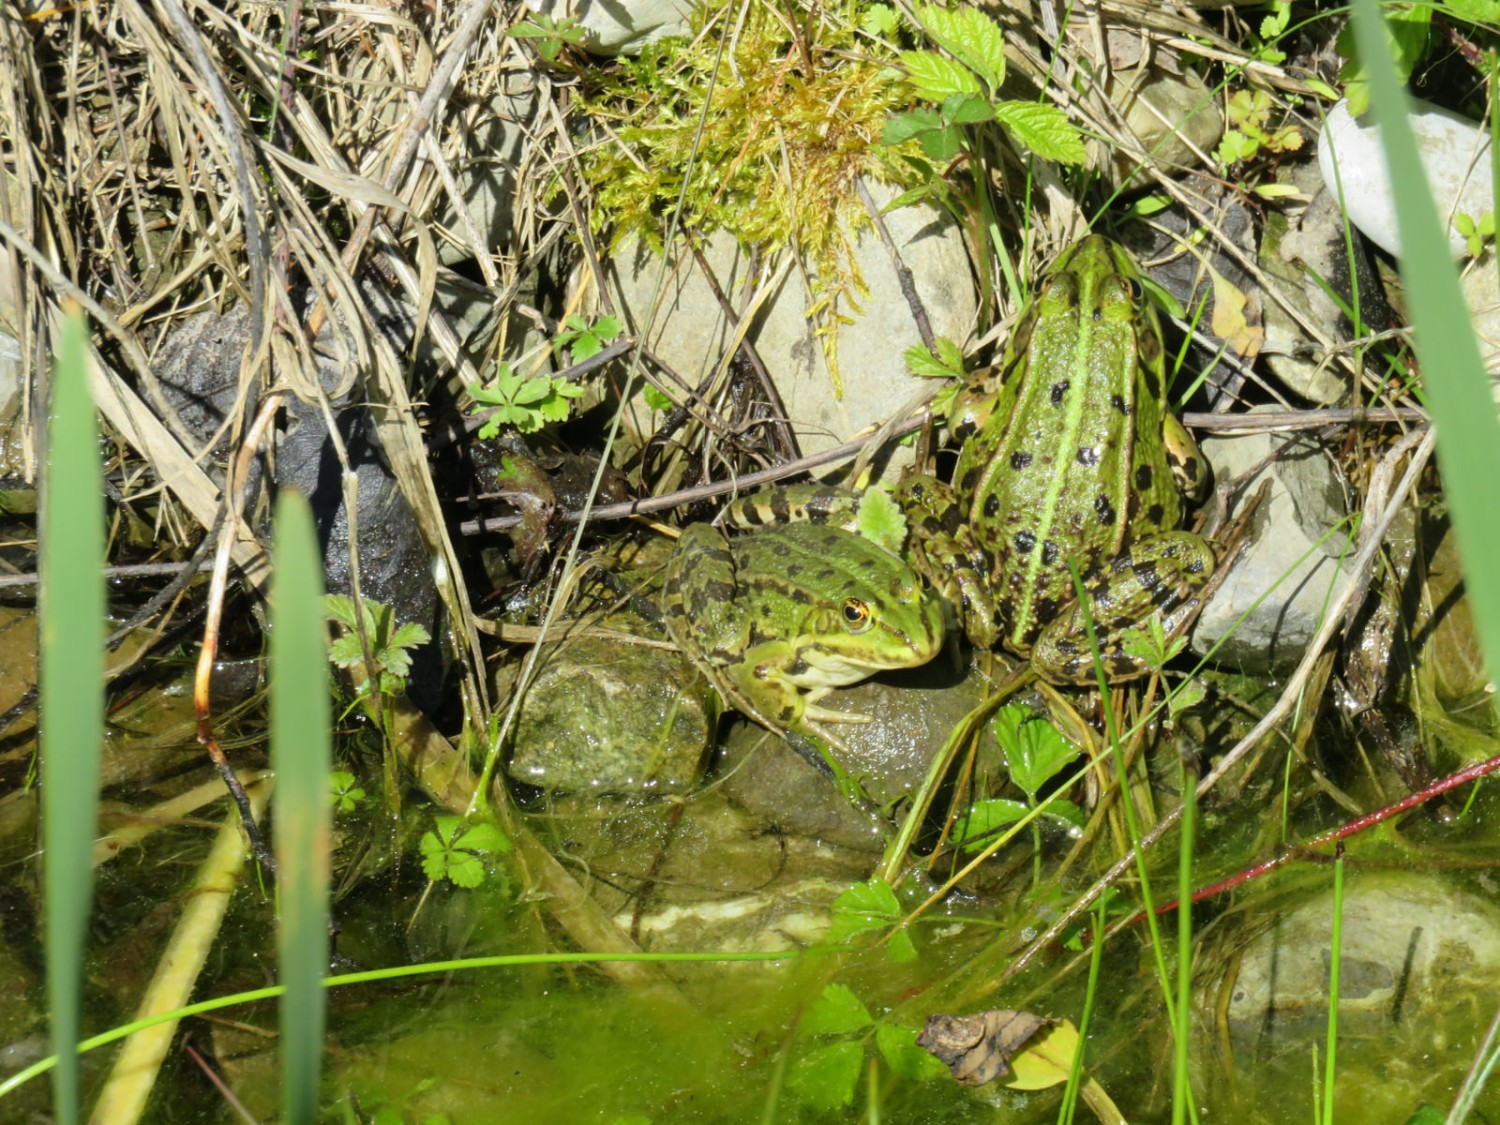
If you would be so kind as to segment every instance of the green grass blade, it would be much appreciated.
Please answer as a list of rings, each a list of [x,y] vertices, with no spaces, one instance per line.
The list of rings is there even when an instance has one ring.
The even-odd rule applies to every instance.
[[[68,1125],[80,1119],[80,1082],[76,1045],[81,1037],[81,999],[84,952],[92,884],[91,846],[95,828],[103,717],[105,589],[101,569],[104,558],[104,511],[94,409],[88,388],[86,323],[78,314],[65,319],[53,379],[40,544],[41,658],[40,714],[46,969],[52,1041],[59,1062],[53,1077],[55,1121]]]
[[[1438,447],[1443,481],[1477,631],[1491,672],[1500,668],[1500,577],[1492,563],[1500,554],[1500,522],[1493,519],[1493,488],[1500,479],[1500,424],[1474,333],[1407,117],[1407,101],[1398,85],[1374,0],[1356,0],[1353,11],[1359,53],[1371,82],[1371,101],[1391,170],[1402,252],[1401,269],[1414,328],[1414,349],[1421,362],[1428,405],[1438,428]]]
[[[280,1008],[283,1122],[301,1125],[316,1120],[325,1015],[322,982],[328,960],[328,901],[331,825],[329,786],[331,725],[325,626],[322,614],[322,568],[311,512],[304,497],[287,491],[278,502],[275,521],[276,571],[270,647],[272,764],[277,776],[274,798],[274,842],[279,874],[279,978],[286,990]]]

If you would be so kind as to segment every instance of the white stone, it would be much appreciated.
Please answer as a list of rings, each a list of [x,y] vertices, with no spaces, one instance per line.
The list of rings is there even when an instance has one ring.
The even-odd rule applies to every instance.
[[[768,298],[749,334],[780,395],[805,455],[846,442],[866,427],[879,425],[933,381],[909,374],[902,353],[921,339],[891,260],[876,233],[866,228],[858,237],[854,256],[868,290],[857,313],[846,301],[839,308],[854,319],[838,328],[837,357],[844,392],[837,396],[821,343],[805,313],[811,302],[798,269],[788,271],[779,289]],[[935,333],[962,344],[974,326],[978,303],[961,232],[945,214],[923,203],[889,212],[883,217]],[[695,386],[712,370],[732,341],[733,330],[690,254],[671,272],[647,342],[652,352]],[[632,331],[642,323],[660,267],[657,256],[627,250],[613,257],[609,278]],[[739,304],[751,258],[721,230],[709,240],[703,254],[725,293]],[[895,192],[871,183],[871,195],[882,205]]]
[[[645,44],[669,37],[690,35],[693,4],[687,0],[527,0],[527,6],[531,11],[548,16],[555,20],[574,19],[584,32],[584,45],[591,52],[603,55],[636,54]]]
[[[1456,259],[1464,252],[1464,238],[1452,229],[1451,220],[1455,214],[1467,214],[1475,219],[1494,209],[1492,172],[1487,134],[1474,121],[1413,98],[1410,122],[1431,191],[1449,235],[1450,251]],[[1353,118],[1345,101],[1339,102],[1329,114],[1319,137],[1318,164],[1328,190],[1338,198],[1341,184],[1345,209],[1351,221],[1370,239],[1399,258],[1399,240],[1389,173],[1378,125]]]

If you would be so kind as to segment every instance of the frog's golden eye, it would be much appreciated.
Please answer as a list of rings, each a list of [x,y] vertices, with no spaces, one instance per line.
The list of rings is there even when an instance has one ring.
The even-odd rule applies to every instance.
[[[843,618],[846,625],[851,632],[856,634],[865,631],[871,623],[871,613],[867,603],[858,598],[850,597],[845,600],[842,607]]]

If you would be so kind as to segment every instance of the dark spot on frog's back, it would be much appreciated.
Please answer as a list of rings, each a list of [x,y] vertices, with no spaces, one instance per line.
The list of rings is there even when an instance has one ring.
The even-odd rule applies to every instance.
[[[1076,457],[1077,461],[1081,466],[1090,467],[1097,466],[1100,460],[1100,453],[1097,446],[1083,446],[1078,449]]]
[[[1165,513],[1162,504],[1158,503],[1154,503],[1148,509],[1146,513],[1146,519],[1150,522],[1157,525],[1161,525],[1165,517]]]
[[[784,573],[786,577],[794,579],[800,575],[804,569],[803,565],[799,563],[790,563],[785,568]]]
[[[1154,478],[1151,466],[1143,464],[1137,467],[1134,474],[1135,485],[1138,490],[1145,491],[1151,489]]]
[[[1110,396],[1110,402],[1113,409],[1123,417],[1128,417],[1129,413],[1129,406],[1121,395],[1115,393]]]
[[[1053,406],[1060,406],[1064,401],[1066,395],[1071,385],[1070,380],[1061,380],[1051,385],[1050,391],[1050,401]]]
[[[727,601],[736,597],[736,590],[733,584],[716,580],[704,584],[701,588],[701,594],[705,603],[720,601]]]
[[[1137,334],[1137,348],[1139,357],[1144,364],[1153,364],[1159,359],[1161,352],[1161,342],[1157,333],[1149,331],[1144,331]]]
[[[1117,512],[1108,498],[1102,494],[1095,498],[1094,509],[1102,526],[1111,526],[1116,522]]]
[[[998,515],[1000,508],[1000,498],[994,493],[989,493],[985,498],[982,508],[983,514],[986,518],[993,519]]]
[[[1044,564],[1049,566],[1055,562],[1059,554],[1059,549],[1057,544],[1050,540],[1045,540],[1042,545],[1041,557]]]
[[[1033,532],[1023,530],[1015,535],[1013,542],[1017,553],[1021,555],[1029,555],[1036,545],[1036,538]]]
[[[1017,450],[1010,455],[1009,463],[1012,470],[1018,472],[1024,470],[1032,464],[1033,458],[1032,452]]]
[[[980,474],[979,468],[977,467],[971,467],[966,471],[962,480],[957,483],[958,489],[964,493],[972,493],[977,485]]]
[[[788,544],[777,541],[771,541],[770,548],[772,553],[778,557],[784,558],[789,556],[792,553],[791,548]]]

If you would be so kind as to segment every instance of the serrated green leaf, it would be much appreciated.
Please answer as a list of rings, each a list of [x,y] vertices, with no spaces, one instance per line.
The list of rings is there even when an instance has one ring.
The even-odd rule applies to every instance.
[[[431,639],[429,632],[420,623],[401,623],[387,642],[388,647],[417,647],[428,643]]]
[[[819,1109],[834,1110],[851,1104],[863,1064],[864,1050],[861,1042],[847,1041],[812,1050],[796,1061],[788,1077],[788,1084],[810,1104]]]
[[[1005,72],[1004,43],[1000,28],[978,7],[964,5],[946,9],[933,6],[924,6],[917,11],[919,20],[931,38],[982,79],[993,93],[1003,83]]]
[[[948,126],[941,129],[923,133],[919,137],[919,143],[924,153],[934,161],[945,164],[952,161],[963,151],[964,141],[961,126]]]
[[[494,825],[487,822],[481,822],[468,829],[455,843],[454,847],[474,851],[501,854],[508,853],[511,849],[511,841]]]
[[[338,594],[327,594],[324,598],[324,612],[327,617],[352,629],[355,622],[355,613],[353,600],[349,596]]]
[[[516,406],[532,406],[544,400],[553,393],[553,382],[550,377],[543,375],[531,377],[519,388],[512,398],[512,404]]]
[[[642,390],[642,396],[648,407],[653,411],[664,412],[674,409],[676,404],[670,397],[653,386],[646,384]]]
[[[873,1021],[867,1008],[848,986],[836,983],[825,986],[820,997],[807,1008],[798,1024],[798,1036],[851,1034],[870,1026]]]
[[[895,10],[885,4],[876,3],[871,5],[864,10],[860,20],[860,28],[868,34],[877,37],[885,37],[893,35],[897,29],[898,23]]]
[[[888,119],[883,128],[880,143],[886,146],[897,145],[912,137],[930,130],[943,128],[943,121],[937,110],[926,108],[918,108],[894,116]]]
[[[455,852],[449,854],[446,870],[446,876],[454,885],[464,889],[473,889],[481,885],[485,880],[486,872],[483,864],[477,856],[469,852]]]
[[[1064,164],[1081,164],[1086,155],[1082,138],[1061,110],[1052,105],[1026,101],[1004,101],[994,104],[995,119],[1016,139],[1041,158]]]
[[[585,332],[575,338],[571,346],[571,358],[574,363],[580,363],[592,357],[603,350],[603,342],[593,332]]]
[[[902,51],[899,57],[906,70],[908,81],[920,97],[935,103],[941,103],[953,94],[980,94],[982,90],[976,76],[959,63],[930,50]]]
[[[951,371],[922,344],[915,344],[903,351],[903,359],[909,372],[918,376],[936,378],[946,378],[951,376]]]
[[[904,915],[892,890],[882,879],[874,878],[865,883],[854,884],[837,897],[832,908],[833,920],[829,933],[829,940],[837,944],[856,934],[873,930],[882,930],[900,920]]]
[[[523,383],[523,376],[513,368],[509,362],[501,361],[498,366],[494,389],[505,401],[511,398]]]
[[[343,634],[334,640],[330,647],[330,660],[336,667],[345,668],[353,667],[361,663],[363,659],[363,653],[357,634],[350,632]]]
[[[905,513],[888,492],[880,488],[871,488],[865,492],[860,502],[856,518],[856,530],[863,537],[895,555],[901,555],[905,545],[908,529]]]
[[[881,1022],[876,1029],[876,1044],[889,1069],[900,1077],[912,1081],[923,1082],[942,1079],[949,1073],[947,1067],[915,1042],[919,1031],[896,1024]]]
[[[959,125],[984,123],[994,119],[994,107],[984,96],[972,95],[952,95],[944,101],[941,113],[943,121],[948,124]]]

